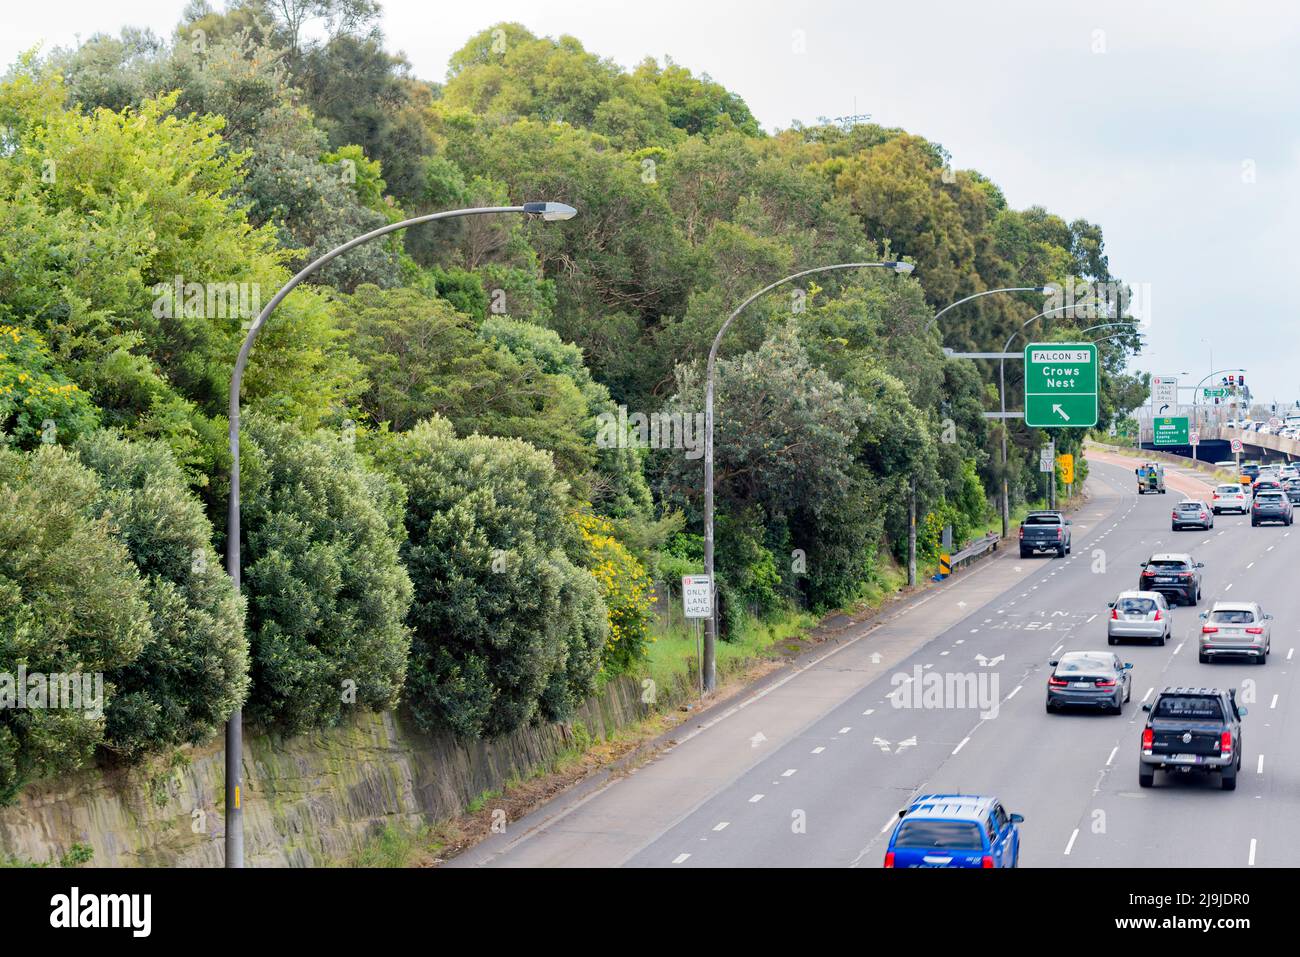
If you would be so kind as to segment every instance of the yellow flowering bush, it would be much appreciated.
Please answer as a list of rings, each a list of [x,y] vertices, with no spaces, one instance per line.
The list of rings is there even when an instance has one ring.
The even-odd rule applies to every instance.
[[[0,432],[9,433],[4,439],[28,450],[42,443],[66,443],[97,425],[98,415],[88,395],[58,371],[42,339],[34,332],[14,325],[0,324]]]
[[[652,580],[643,565],[614,535],[614,528],[608,520],[588,513],[578,512],[573,516],[585,547],[588,569],[597,581],[607,609],[609,632],[603,656],[604,669],[611,674],[621,672],[645,657],[647,644],[651,641],[650,628],[655,593]]]

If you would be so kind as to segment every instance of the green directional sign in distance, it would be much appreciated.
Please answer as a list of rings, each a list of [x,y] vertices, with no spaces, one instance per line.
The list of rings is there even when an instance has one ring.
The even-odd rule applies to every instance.
[[[1189,417],[1182,417],[1159,417],[1153,420],[1154,442],[1155,446],[1178,445],[1189,445]]]
[[[1085,428],[1095,426],[1099,416],[1098,398],[1099,380],[1097,346],[1092,343],[1032,343],[1025,347],[1025,423],[1031,427],[1042,428],[1058,427]]]

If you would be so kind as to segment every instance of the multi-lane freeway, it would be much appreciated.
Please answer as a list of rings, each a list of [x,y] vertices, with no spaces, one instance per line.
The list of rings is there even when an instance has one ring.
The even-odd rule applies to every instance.
[[[1275,866],[1300,864],[1300,715],[1297,704],[1295,645],[1300,645],[1300,589],[1295,586],[1300,533],[1283,526],[1250,527],[1249,516],[1220,516],[1211,532],[1170,531],[1170,508],[1186,494],[1209,494],[1199,479],[1171,471],[1168,495],[1137,497],[1131,462],[1093,452],[1088,501],[1073,514],[1073,555],[1022,559],[1011,549],[927,593],[922,600],[801,663],[797,669],[682,728],[674,747],[634,773],[565,796],[450,862],[456,866],[630,866],[653,867],[818,866],[881,867],[887,836],[907,798],[923,792],[994,794],[1021,815],[1021,867]],[[1203,604],[1174,608],[1173,640],[1164,646],[1123,645],[1116,649],[1132,667],[1132,700],[1121,715],[1045,713],[1048,660],[1067,650],[1106,650],[1107,601],[1136,585],[1142,561],[1158,551],[1188,551],[1205,564]],[[1137,765],[1143,703],[1165,686],[1231,686],[1249,710],[1242,733],[1244,760],[1237,791],[1223,792],[1214,778],[1160,776],[1154,789],[1139,789]],[[1245,663],[1197,663],[1198,613],[1220,598],[1257,601],[1274,616],[1273,654],[1264,668]],[[975,694],[958,701],[958,686]]]

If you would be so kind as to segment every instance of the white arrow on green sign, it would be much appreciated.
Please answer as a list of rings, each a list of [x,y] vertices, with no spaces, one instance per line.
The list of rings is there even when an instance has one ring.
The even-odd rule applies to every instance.
[[[1099,389],[1098,352],[1094,343],[1031,343],[1025,347],[1025,423],[1036,428],[1064,427],[1085,428],[1095,426],[1099,417],[1098,395]]]

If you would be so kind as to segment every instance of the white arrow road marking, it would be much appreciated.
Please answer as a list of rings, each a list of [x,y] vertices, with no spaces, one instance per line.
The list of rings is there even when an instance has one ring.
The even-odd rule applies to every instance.
[[[761,731],[750,737],[751,748],[757,748],[759,744],[767,740]]]
[[[875,737],[873,740],[873,744],[877,745],[883,753],[891,753],[891,746],[890,742],[879,737]]]
[[[896,753],[900,753],[904,750],[917,744],[917,740],[915,736],[900,741]]]

